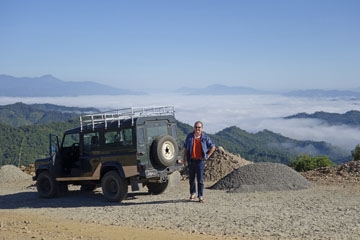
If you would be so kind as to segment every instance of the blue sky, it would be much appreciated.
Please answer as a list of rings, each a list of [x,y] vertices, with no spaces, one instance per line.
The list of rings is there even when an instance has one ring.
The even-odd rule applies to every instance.
[[[360,1],[332,0],[234,1],[155,1],[34,1],[1,0],[0,5],[0,73],[21,77],[33,77],[49,74],[66,81],[93,81],[128,89],[198,87],[219,83],[231,86],[244,86],[262,89],[318,88],[335,89],[360,87]]]

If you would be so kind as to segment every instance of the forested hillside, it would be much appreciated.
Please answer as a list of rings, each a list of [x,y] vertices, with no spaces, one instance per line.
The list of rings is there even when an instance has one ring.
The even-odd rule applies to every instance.
[[[215,134],[209,134],[218,146],[221,146],[232,153],[239,154],[245,159],[257,162],[278,162],[287,164],[296,156],[305,153],[311,155],[327,155],[335,163],[342,163],[351,159],[350,152],[349,153],[337,147],[325,142],[305,141],[300,141],[285,137],[279,134],[266,130],[259,132],[255,134],[249,133],[237,127],[233,126],[225,129]],[[187,133],[193,131],[192,126],[179,122],[177,123],[180,134],[180,138],[182,143]]]
[[[78,121],[74,120],[70,120],[65,122],[55,122],[47,124],[37,125],[33,125],[18,127],[14,127],[0,123],[0,165],[10,164],[17,165],[21,164],[26,165],[34,162],[34,160],[44,157],[49,153],[49,134],[52,133],[62,136],[62,134],[65,130],[73,128],[79,125]]]
[[[81,108],[60,106],[51,104],[36,104],[28,105],[20,102],[13,104],[0,106],[0,122],[9,125],[16,127],[34,124],[45,124],[53,122],[64,122],[76,118],[81,114],[91,112],[97,112],[100,110],[93,108]]]
[[[341,163],[351,159],[350,154],[339,148],[325,142],[307,141],[301,141],[288,138],[276,133],[266,130],[253,134],[247,132],[237,127],[229,127],[215,134],[214,137],[215,141],[229,151],[234,153],[238,153],[247,160],[258,162],[278,162],[287,164],[296,156],[301,154],[318,155],[327,155],[335,163]]]
[[[326,122],[327,124],[332,125],[347,125],[356,127],[360,127],[360,111],[353,110],[345,113],[344,114],[334,113],[323,112],[323,111],[312,113],[314,114],[300,113],[291,116],[285,117],[285,119],[306,118],[314,119],[318,119]]]

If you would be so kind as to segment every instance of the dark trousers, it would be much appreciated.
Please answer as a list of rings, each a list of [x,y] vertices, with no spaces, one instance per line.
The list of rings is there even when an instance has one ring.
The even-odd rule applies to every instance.
[[[193,195],[196,193],[195,178],[196,177],[197,178],[198,190],[198,198],[203,197],[203,192],[204,186],[203,179],[205,164],[203,160],[190,159],[188,167],[189,167],[189,176],[190,190],[190,194]]]

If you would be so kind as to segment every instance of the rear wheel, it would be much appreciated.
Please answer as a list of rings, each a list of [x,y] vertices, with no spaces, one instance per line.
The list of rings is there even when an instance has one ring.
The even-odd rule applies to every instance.
[[[56,196],[58,192],[58,184],[50,175],[48,171],[42,171],[37,178],[37,182],[36,184],[38,193],[40,198],[52,198]]]
[[[123,200],[126,198],[128,190],[128,184],[125,178],[121,177],[117,171],[113,170],[108,172],[104,175],[104,176],[101,181],[102,189],[104,195],[107,200],[111,202],[118,202]]]
[[[156,195],[163,193],[167,188],[168,186],[169,181],[167,181],[165,182],[161,183],[153,182],[146,183],[148,184],[146,185],[149,191],[149,193]]]

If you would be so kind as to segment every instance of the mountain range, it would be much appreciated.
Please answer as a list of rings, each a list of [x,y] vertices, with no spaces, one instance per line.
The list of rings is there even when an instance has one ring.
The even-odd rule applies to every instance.
[[[219,84],[215,84],[202,88],[192,88],[186,87],[178,89],[174,92],[186,95],[250,95],[271,94],[271,92],[267,91],[259,90],[251,88],[245,87],[231,87]]]
[[[186,95],[280,95],[290,97],[295,97],[318,98],[349,98],[360,99],[360,92],[358,88],[351,90],[332,90],[314,89],[302,90],[280,91],[268,91],[251,88],[246,87],[232,86],[228,86],[217,84],[205,87],[199,88],[179,88],[174,92]]]
[[[89,81],[83,82],[69,82],[63,81],[50,75],[46,75],[39,77],[32,78],[26,77],[20,77],[20,78],[7,75],[0,75],[0,96],[19,97],[50,97],[69,96],[92,95],[134,95],[145,94],[145,93],[136,91],[117,88],[94,82]]]
[[[79,114],[98,111],[97,109],[89,108],[69,108],[50,104],[32,105],[28,105],[21,103],[2,106],[0,113],[2,112],[2,118],[0,118],[0,165],[5,164],[16,164],[16,161],[26,164],[32,163],[36,159],[46,156],[48,152],[48,133],[54,133],[61,137],[64,131],[75,127],[79,125],[78,118]],[[256,133],[249,133],[237,127],[232,126],[214,134],[209,134],[218,146],[222,146],[227,150],[235,154],[239,154],[246,159],[257,162],[277,162],[287,164],[295,157],[300,154],[321,155],[327,155],[334,163],[342,163],[351,159],[351,154],[337,147],[325,142],[307,141],[301,141],[292,139],[270,131],[266,130]],[[181,122],[177,122],[179,143],[182,147],[186,135],[194,129],[191,126]],[[6,117],[6,111],[11,111],[11,117]]]
[[[61,106],[52,104],[31,104],[29,105],[19,102],[18,103],[0,106],[0,122],[5,123],[14,127],[18,127],[27,125],[38,124],[47,124],[53,122],[64,122],[70,120],[83,114],[100,112],[95,108],[82,108]]]
[[[61,80],[51,75],[46,75],[39,77],[15,77],[7,75],[0,75],[0,96],[17,97],[50,97],[92,95],[141,95],[151,93],[163,93],[163,90],[155,89],[145,89],[137,91],[113,87],[98,83],[89,81],[83,82],[71,82]],[[360,88],[356,88],[349,90],[332,90],[314,89],[302,90],[280,91],[268,91],[246,87],[238,86],[229,86],[218,84],[194,88],[192,87],[184,87],[173,90],[172,93],[186,95],[270,95],[268,94],[281,95],[291,97],[314,97],[319,98],[323,97],[332,98],[347,98],[360,99]],[[126,86],[125,82],[120,86]]]
[[[335,113],[331,113],[320,111],[316,112],[312,114],[304,113],[300,113],[293,115],[285,117],[284,119],[316,119],[324,121],[326,124],[331,125],[348,125],[352,127],[360,127],[360,111],[352,110],[343,114]]]
[[[343,98],[341,97],[349,98],[360,99],[360,93],[357,89],[351,90],[330,90],[314,89],[311,89],[307,90],[296,90],[283,93],[281,94],[285,96],[296,97],[314,97],[318,98],[325,97],[337,98],[338,97]]]

